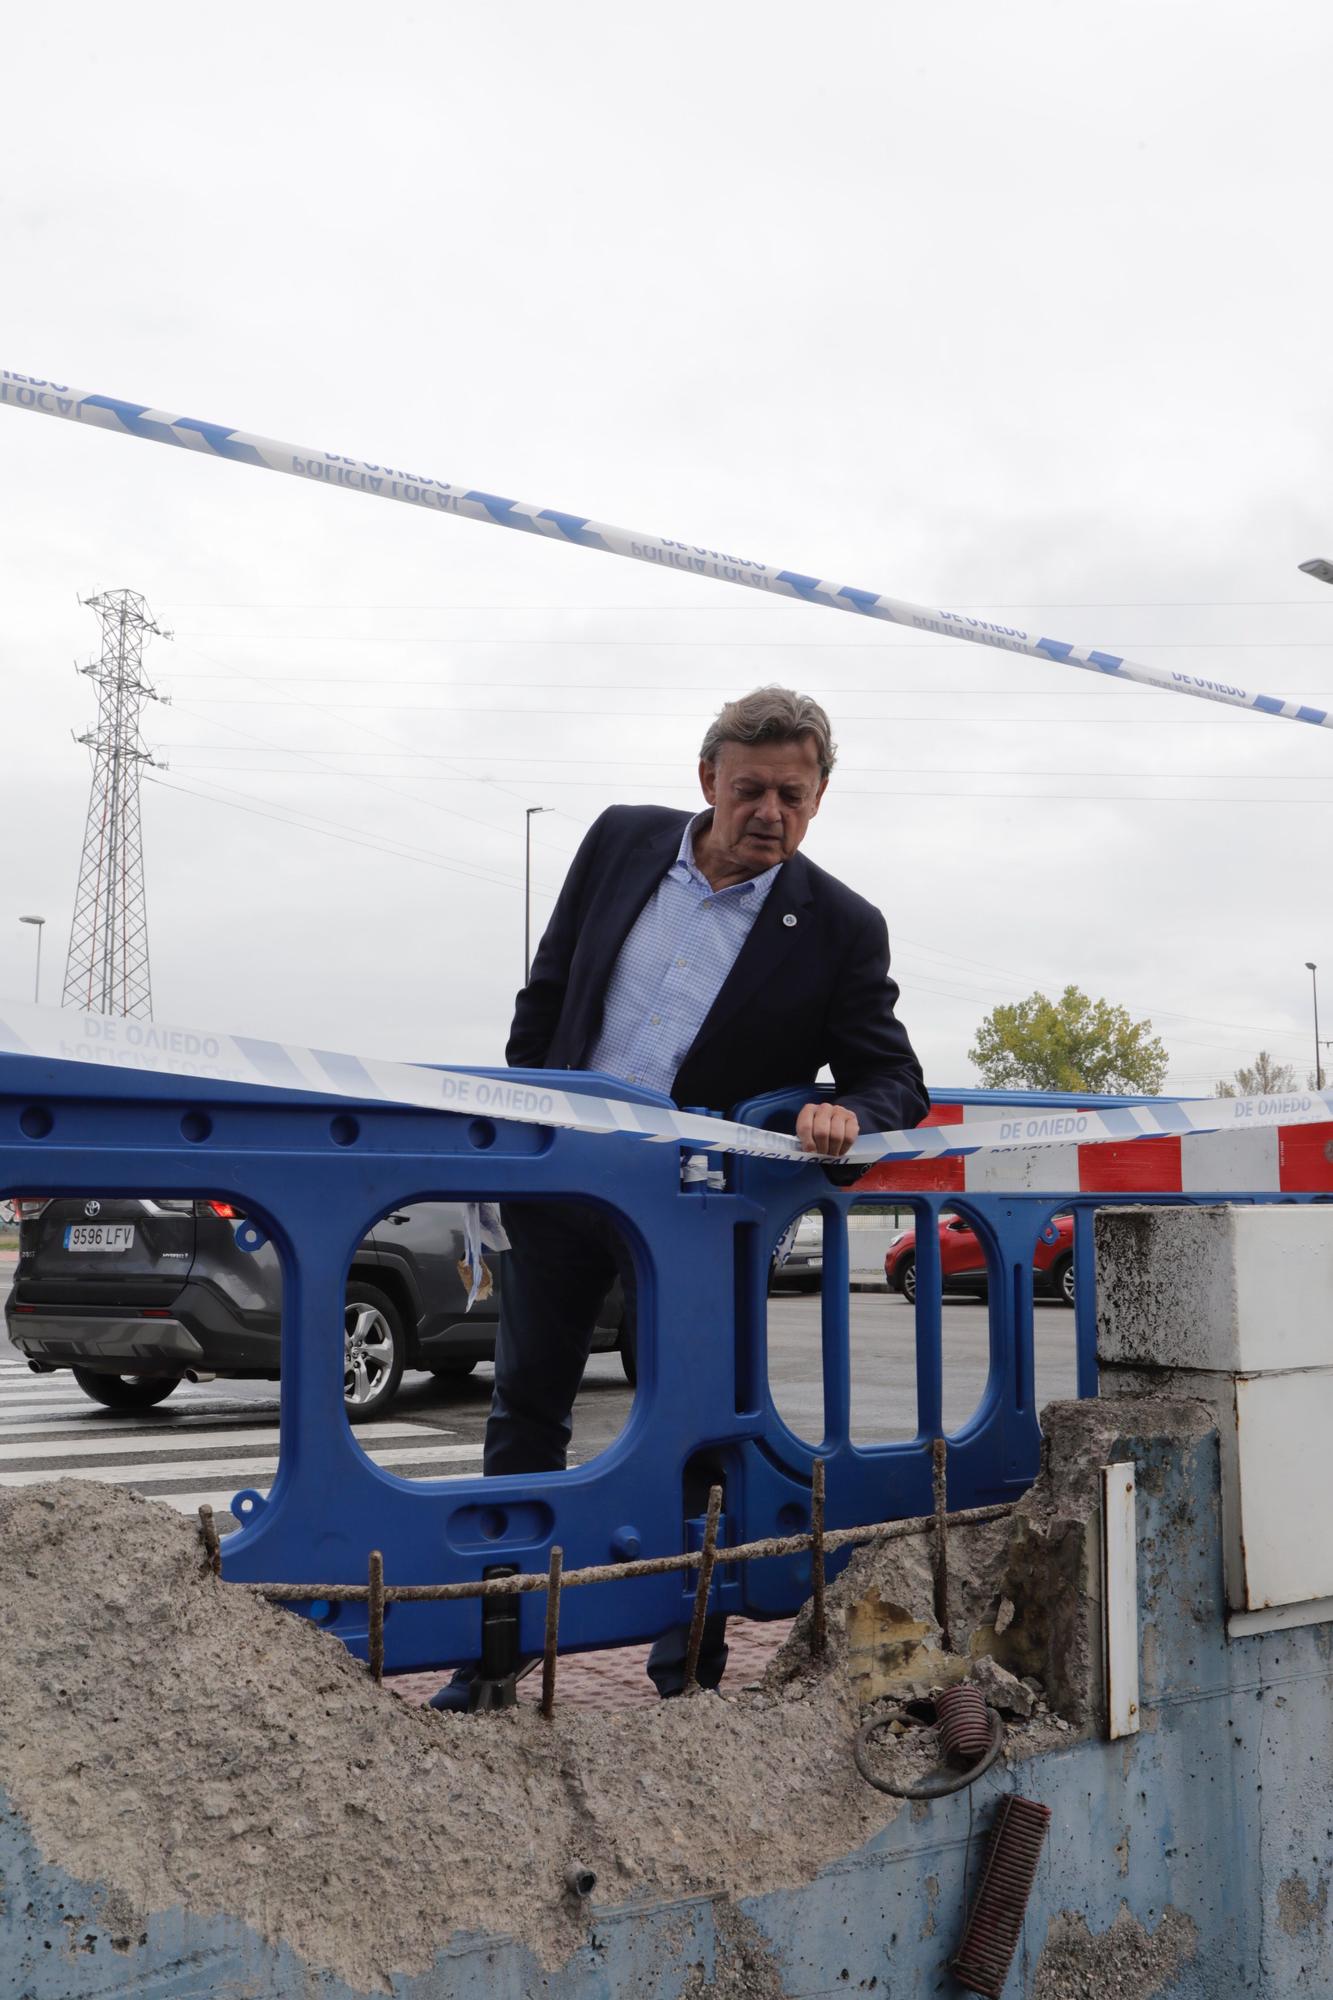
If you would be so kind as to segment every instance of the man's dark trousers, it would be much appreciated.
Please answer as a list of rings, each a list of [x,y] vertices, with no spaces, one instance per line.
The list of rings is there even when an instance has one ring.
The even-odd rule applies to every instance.
[[[571,1432],[570,1416],[589,1355],[599,1309],[618,1275],[624,1292],[627,1332],[632,1339],[636,1321],[636,1284],[632,1262],[615,1226],[597,1210],[583,1204],[504,1203],[501,1216],[511,1247],[505,1254],[495,1364],[495,1391],[484,1444],[484,1473],[492,1475],[564,1471]],[[680,1628],[664,1634],[652,1648],[647,1670],[661,1694],[678,1693],[682,1687],[687,1634]],[[706,1622],[697,1676],[701,1686],[716,1687],[726,1665],[725,1615],[711,1615]]]

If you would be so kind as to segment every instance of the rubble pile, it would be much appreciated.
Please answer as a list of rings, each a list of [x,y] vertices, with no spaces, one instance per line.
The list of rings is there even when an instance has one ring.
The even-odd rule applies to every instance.
[[[564,1890],[565,1871],[575,1860],[596,1872],[599,1903],[727,1887],[736,1898],[805,1881],[883,1826],[892,1806],[861,1783],[850,1755],[857,1714],[845,1687],[829,1676],[786,1694],[705,1695],[605,1714],[559,1709],[549,1722],[528,1706],[476,1718],[417,1710],[379,1686],[330,1634],[211,1576],[196,1526],[168,1508],[119,1490],[63,1481],[0,1493],[0,1788],[29,1825],[45,1858],[81,1880],[107,1884],[130,1909],[229,1913],[363,1990],[387,1989],[393,1974],[423,1971],[455,1932],[511,1932],[555,1964],[586,1940],[587,1918]]]
[[[739,1899],[803,1883],[877,1833],[903,1807],[859,1779],[851,1750],[862,1720],[891,1713],[898,1723],[875,1740],[886,1774],[908,1784],[939,1760],[937,1736],[908,1708],[969,1677],[1006,1720],[1010,1760],[1069,1741],[1100,1713],[1098,1469],[1115,1450],[1114,1406],[1088,1403],[1052,1407],[1044,1475],[1005,1519],[949,1529],[947,1646],[936,1616],[932,1534],[895,1535],[858,1551],[827,1592],[828,1647],[812,1659],[808,1606],[757,1687],[602,1713],[560,1708],[549,1722],[530,1706],[472,1718],[416,1709],[379,1686],[331,1635],[212,1575],[194,1523],[128,1492],[66,1480],[0,1493],[0,1791],[26,1822],[47,1861],[111,1894],[127,1912],[226,1913],[363,1990],[388,1990],[395,1974],[422,1972],[458,1933],[512,1933],[552,1966],[586,1942],[587,1914],[564,1889],[573,1862],[596,1872],[598,1904],[705,1893],[729,1896],[736,1921],[725,1941],[739,1992],[762,1992],[770,1972],[739,1933]],[[1206,1429],[1207,1413],[1162,1403],[1160,1421]]]

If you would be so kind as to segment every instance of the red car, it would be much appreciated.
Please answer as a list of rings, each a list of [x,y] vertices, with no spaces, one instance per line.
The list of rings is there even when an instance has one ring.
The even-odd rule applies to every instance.
[[[987,1296],[987,1272],[983,1248],[972,1228],[961,1216],[943,1216],[938,1226],[943,1293],[968,1293],[983,1299]],[[1073,1218],[1067,1215],[1054,1218],[1037,1246],[1033,1264],[1033,1295],[1052,1297],[1071,1307],[1074,1303]],[[908,1228],[893,1239],[885,1258],[885,1276],[888,1287],[901,1293],[910,1303],[916,1296],[916,1230]]]

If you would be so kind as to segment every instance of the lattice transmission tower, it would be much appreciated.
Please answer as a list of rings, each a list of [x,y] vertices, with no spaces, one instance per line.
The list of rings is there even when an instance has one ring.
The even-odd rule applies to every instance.
[[[144,673],[143,652],[147,636],[162,636],[140,593],[119,589],[83,600],[99,617],[102,633],[101,658],[77,669],[97,686],[99,707],[96,726],[75,739],[91,749],[92,783],[64,984],[62,1005],[108,1015],[151,1017],[151,987],[140,808],[141,766],[156,762],[142,741],[140,715],[145,702],[162,699]]]

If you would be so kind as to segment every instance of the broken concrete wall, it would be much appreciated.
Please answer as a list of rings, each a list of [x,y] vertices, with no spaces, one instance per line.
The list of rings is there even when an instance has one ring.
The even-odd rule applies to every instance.
[[[796,1634],[770,1686],[727,1703],[708,1695],[618,1717],[434,1717],[409,1713],[321,1633],[211,1581],[164,1511],[124,1501],[125,1514],[152,1521],[127,1576],[113,1554],[124,1519],[101,1548],[79,1554],[81,1534],[31,1488],[0,1520],[0,1766],[9,1802],[0,1826],[0,1964],[20,1996],[214,1994],[233,2000],[350,2000],[390,1991],[400,2000],[598,2000],[629,1993],[651,2000],[869,1992],[899,2000],[953,1991],[945,1972],[995,1799],[1014,1789],[1051,1807],[1052,1822],[1008,1995],[1054,2000],[1107,1991],[1197,2000],[1235,1993],[1333,1995],[1329,1883],[1333,1819],[1333,1659],[1326,1627],[1227,1642],[1222,1593],[1217,1438],[1202,1407],[1132,1399],[1049,1410],[1047,1469],[1010,1524],[955,1538],[950,1620],[959,1659],[979,1649],[1037,1669],[1048,1699],[1046,1724],[1013,1728],[1010,1757],[968,1795],[904,1806],[862,1785],[850,1759],[867,1628],[848,1612],[874,1590],[923,1629],[898,1664],[937,1684],[940,1650],[926,1538],[865,1550],[830,1592],[832,1662],[819,1672]],[[1098,1465],[1124,1457],[1138,1467],[1142,1733],[1113,1745],[1099,1735],[1097,1566],[1089,1560]],[[591,1909],[561,1898],[560,1873],[575,1854],[599,1873]],[[35,1602],[55,1560],[80,1589],[80,1616],[63,1626],[55,1593]]]

